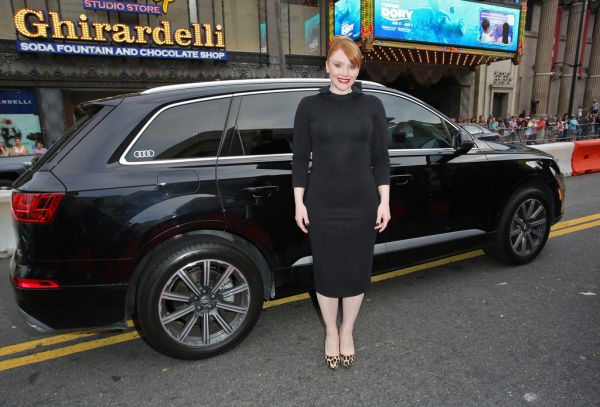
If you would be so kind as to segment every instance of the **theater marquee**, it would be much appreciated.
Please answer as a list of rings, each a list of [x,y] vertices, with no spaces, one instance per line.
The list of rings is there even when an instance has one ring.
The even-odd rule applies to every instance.
[[[227,60],[227,54],[222,26],[218,24],[213,28],[212,24],[193,23],[185,28],[173,28],[170,21],[164,20],[154,27],[141,25],[131,26],[124,24],[111,24],[104,22],[91,21],[85,14],[80,14],[79,19],[75,21],[61,18],[58,12],[24,8],[17,11],[13,17],[15,27],[19,35],[28,39],[27,41],[17,41],[17,51],[24,52],[80,55],[159,58],[193,59],[204,60]],[[129,12],[144,13],[166,11],[166,6],[161,10],[132,8]],[[108,2],[90,2],[90,5],[107,7]],[[130,3],[111,1],[127,8]]]

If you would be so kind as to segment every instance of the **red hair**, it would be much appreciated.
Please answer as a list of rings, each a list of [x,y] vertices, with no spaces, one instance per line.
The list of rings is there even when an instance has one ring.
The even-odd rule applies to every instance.
[[[341,50],[352,64],[358,67],[361,65],[363,57],[361,50],[353,40],[346,36],[335,36],[332,41],[330,48],[327,55],[328,60],[335,51]]]

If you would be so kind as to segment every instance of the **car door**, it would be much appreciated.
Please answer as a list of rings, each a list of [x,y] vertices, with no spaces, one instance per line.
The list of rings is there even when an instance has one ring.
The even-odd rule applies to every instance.
[[[475,147],[464,155],[457,155],[453,146],[453,134],[459,129],[444,119],[432,109],[412,98],[383,91],[370,92],[382,100],[388,122],[388,139],[391,168],[390,205],[392,218],[386,234],[388,257],[395,265],[408,264],[445,255],[451,252],[467,250],[483,236],[489,222],[488,212],[490,196],[490,168],[484,154]]]

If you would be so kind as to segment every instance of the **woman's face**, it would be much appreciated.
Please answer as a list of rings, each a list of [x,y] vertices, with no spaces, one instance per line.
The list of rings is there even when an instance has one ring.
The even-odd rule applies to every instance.
[[[342,50],[339,49],[332,53],[326,63],[326,69],[331,81],[331,92],[339,94],[346,94],[351,92],[351,88],[354,83],[355,82],[359,72],[359,67],[351,63],[348,58]]]
[[[21,144],[21,139],[19,138],[15,138],[15,145],[20,146]]]

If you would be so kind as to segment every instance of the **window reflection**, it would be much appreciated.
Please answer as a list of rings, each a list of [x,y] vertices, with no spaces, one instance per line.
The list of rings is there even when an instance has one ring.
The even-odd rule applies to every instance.
[[[381,93],[374,93],[372,94],[382,100],[385,109],[388,122],[388,145],[390,149],[417,149],[440,148],[448,148],[452,147],[450,135],[446,127],[441,118],[430,111],[419,105],[403,98]]]

